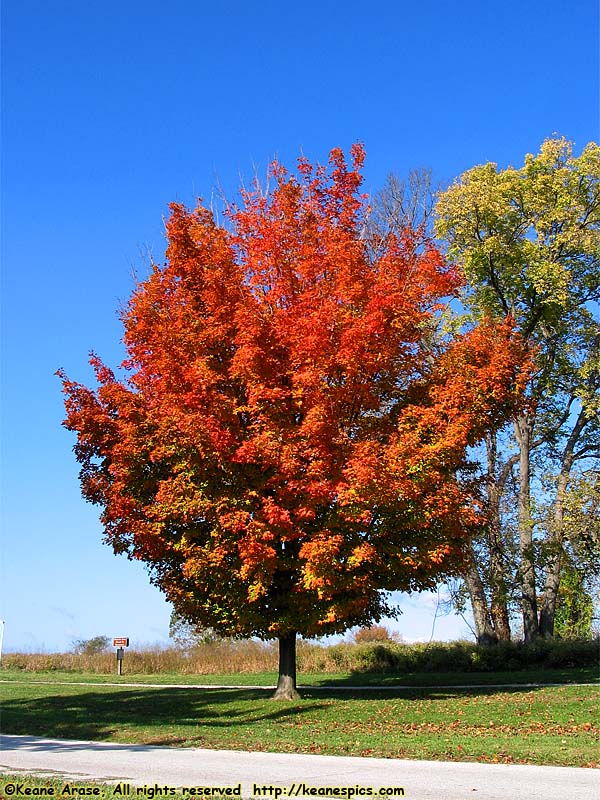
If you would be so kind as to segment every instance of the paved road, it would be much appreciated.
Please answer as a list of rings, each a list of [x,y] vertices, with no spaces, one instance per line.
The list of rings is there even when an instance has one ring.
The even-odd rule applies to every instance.
[[[351,787],[403,787],[406,800],[543,800],[597,800],[600,796],[600,770],[518,765],[491,765],[303,755],[217,751],[194,748],[173,748],[93,742],[52,740],[29,736],[0,736],[0,772],[51,774],[73,781],[94,779],[131,784],[131,798],[137,797],[135,786],[242,786],[243,797],[258,795],[253,785],[289,788],[293,785]],[[261,796],[277,798],[274,790]]]

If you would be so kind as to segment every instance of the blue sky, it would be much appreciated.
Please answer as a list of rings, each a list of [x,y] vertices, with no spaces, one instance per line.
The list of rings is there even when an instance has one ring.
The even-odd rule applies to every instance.
[[[74,638],[127,635],[137,642],[159,642],[167,639],[169,609],[140,566],[116,556],[102,542],[97,510],[81,500],[71,435],[61,427],[63,409],[56,369],[62,366],[73,379],[90,382],[87,354],[92,348],[113,366],[121,360],[119,309],[131,292],[134,272],[144,275],[150,251],[159,260],[164,249],[163,217],[171,200],[193,204],[198,195],[209,201],[217,183],[228,195],[276,156],[291,167],[301,152],[314,161],[325,161],[330,148],[363,141],[367,149],[366,191],[379,190],[389,171],[404,175],[413,167],[430,166],[436,179],[446,182],[477,163],[518,164],[554,132],[567,136],[579,149],[599,135],[599,16],[597,0],[508,0],[450,3],[442,0],[302,3],[139,0],[91,2],[4,0],[2,7],[2,585],[0,617],[6,620],[6,649],[65,649]],[[436,598],[403,598],[404,613],[396,627],[409,639],[430,638]],[[469,631],[460,619],[437,620],[435,638],[451,638]]]

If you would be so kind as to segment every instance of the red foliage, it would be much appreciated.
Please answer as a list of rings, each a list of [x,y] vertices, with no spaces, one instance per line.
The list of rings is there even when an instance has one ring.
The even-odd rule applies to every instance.
[[[63,377],[69,430],[76,431],[83,495],[102,506],[106,538],[116,550],[147,562],[153,578],[181,614],[223,632],[277,637],[293,630],[309,635],[329,633],[378,619],[387,610],[380,590],[410,590],[428,587],[460,563],[464,536],[479,521],[465,453],[490,428],[501,423],[521,397],[526,374],[524,351],[510,325],[480,327],[449,342],[431,345],[441,309],[458,288],[462,279],[433,246],[417,252],[409,231],[401,238],[390,237],[384,253],[374,258],[365,234],[365,200],[359,193],[363,148],[354,146],[350,169],[339,149],[332,152],[328,169],[301,160],[296,178],[274,163],[272,193],[245,192],[242,206],[230,210],[230,230],[217,224],[208,209],[171,205],[166,263],[135,289],[124,315],[127,379],[120,380],[94,356],[98,387],[94,392]]]

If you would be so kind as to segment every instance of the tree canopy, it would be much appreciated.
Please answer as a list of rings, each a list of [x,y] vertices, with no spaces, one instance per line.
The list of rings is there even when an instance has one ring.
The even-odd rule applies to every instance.
[[[491,315],[501,321],[508,313],[536,356],[527,391],[532,402],[513,418],[513,434],[503,444],[493,435],[487,436],[488,520],[487,536],[475,542],[475,559],[468,583],[480,636],[510,637],[508,605],[512,582],[518,592],[526,638],[551,634],[565,544],[565,498],[574,468],[600,458],[600,146],[590,142],[577,157],[571,143],[563,138],[546,139],[537,154],[526,155],[523,167],[500,169],[493,162],[470,169],[438,197],[436,233],[448,242],[450,256],[463,266],[467,280],[463,300],[473,319]],[[515,467],[519,475],[516,502],[509,501],[508,514],[502,511]],[[532,485],[537,494],[537,505],[551,497],[551,511],[536,519]],[[514,549],[510,529],[513,508],[517,543]],[[488,587],[491,607],[485,611],[484,585]]]
[[[272,191],[246,190],[222,226],[201,203],[193,211],[174,203],[167,224],[166,261],[136,287],[123,315],[127,353],[121,378],[92,355],[98,386],[92,390],[63,376],[68,426],[76,435],[84,498],[101,506],[106,539],[116,551],[147,563],[152,578],[183,617],[227,635],[278,638],[287,666],[281,665],[280,693],[292,695],[296,678],[292,650],[296,635],[322,635],[373,622],[392,612],[382,591],[427,589],[462,564],[464,539],[481,518],[466,449],[504,422],[520,402],[528,374],[526,350],[510,319],[480,321],[458,337],[437,336],[442,308],[458,292],[463,276],[429,243],[416,249],[410,228],[373,248],[366,233],[367,200],[360,192],[363,148],[356,145],[349,167],[340,149],[332,151],[327,168],[300,159],[296,176],[276,162],[271,169]]]

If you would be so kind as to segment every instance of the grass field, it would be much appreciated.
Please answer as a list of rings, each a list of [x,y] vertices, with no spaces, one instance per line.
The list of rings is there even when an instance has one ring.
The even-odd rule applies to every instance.
[[[568,685],[555,687],[485,688],[471,689],[441,688],[440,684],[473,683],[474,675],[448,677],[425,675],[430,685],[435,680],[439,688],[391,689],[376,691],[318,689],[318,683],[348,682],[348,676],[312,676],[313,687],[305,688],[300,703],[272,702],[269,690],[168,688],[156,681],[147,687],[131,688],[92,684],[82,686],[50,684],[47,680],[60,680],[60,675],[27,675],[2,672],[3,733],[161,745],[400,758],[567,765],[585,767],[600,767],[600,687]],[[504,683],[506,674],[486,674],[489,683]],[[262,683],[272,683],[272,675],[253,676]],[[202,682],[208,676],[186,676]],[[71,681],[84,677],[68,673]],[[105,680],[114,682],[117,676],[105,676]]]
[[[473,673],[455,672],[365,672],[311,673],[298,675],[299,686],[334,686],[345,687],[368,686],[487,686],[497,684],[540,684],[597,683],[600,687],[600,671],[597,666],[565,669],[536,669]],[[150,685],[177,684],[264,686],[276,686],[278,674],[274,671],[249,673],[195,674],[170,672],[149,674],[125,671],[121,677],[112,672],[99,674],[61,670],[39,670],[33,672],[3,669],[0,673],[0,681],[91,683],[142,683]]]

